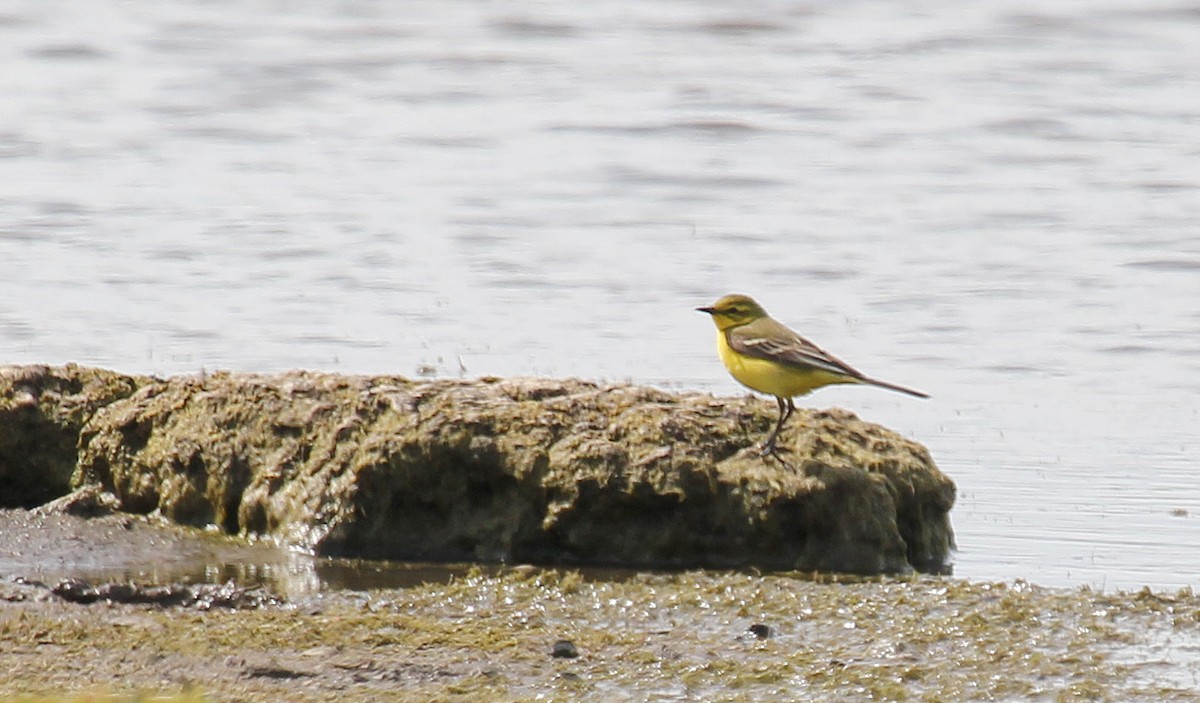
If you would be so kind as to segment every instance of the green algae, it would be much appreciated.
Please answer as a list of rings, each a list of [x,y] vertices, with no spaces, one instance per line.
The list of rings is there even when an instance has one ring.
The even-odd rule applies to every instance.
[[[1019,582],[974,584],[942,578],[864,579],[838,583],[796,575],[689,572],[597,580],[573,573],[525,568],[496,573],[474,571],[447,584],[312,597],[283,606],[236,612],[187,612],[118,606],[41,608],[21,602],[0,608],[1,688],[48,692],[67,681],[71,689],[105,687],[119,681],[141,688],[161,681],[164,670],[204,673],[203,691],[214,700],[323,700],[334,694],[347,703],[362,700],[708,700],[1055,701],[1200,700],[1186,682],[1199,665],[1185,646],[1167,663],[1156,648],[1165,632],[1176,641],[1200,642],[1196,617],[1200,602],[1193,594],[1114,594],[1046,589]],[[574,643],[578,658],[552,658],[551,649],[560,638]],[[756,623],[770,629],[765,639],[750,632]],[[125,669],[105,668],[118,658]],[[45,647],[55,656],[36,656]]]

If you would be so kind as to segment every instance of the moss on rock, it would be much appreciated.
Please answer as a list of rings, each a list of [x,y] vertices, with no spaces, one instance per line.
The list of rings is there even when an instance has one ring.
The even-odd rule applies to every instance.
[[[231,373],[157,379],[73,366],[0,367],[0,507],[30,507],[88,485],[113,493],[122,511],[159,514],[185,525],[216,525],[230,534],[268,534],[324,554],[417,559],[807,569],[870,573],[938,570],[945,565],[953,541],[948,515],[956,491],[922,446],[840,410],[799,410],[780,439],[790,450],[787,466],[758,457],[756,446],[775,418],[771,403],[750,398],[730,399],[576,380],[499,379],[417,382],[397,377],[359,377],[303,372],[267,376]]]
[[[229,533],[269,534],[325,554],[436,560],[496,560],[661,566],[750,566],[876,573],[940,569],[953,543],[948,514],[954,499],[954,484],[936,468],[924,447],[841,410],[798,411],[780,439],[791,450],[788,468],[759,457],[755,447],[773,420],[773,405],[756,399],[728,399],[574,380],[514,379],[415,382],[396,377],[357,377],[305,372],[268,376],[222,373],[207,376],[145,381],[138,390],[95,413],[82,431],[75,486],[96,482],[116,495],[125,511],[159,513],[182,524],[217,525]]]
[[[142,379],[99,369],[68,365],[64,367],[34,366],[0,366],[0,508],[33,507],[67,493],[71,476],[76,466],[78,437],[81,428],[96,410],[133,393]]]

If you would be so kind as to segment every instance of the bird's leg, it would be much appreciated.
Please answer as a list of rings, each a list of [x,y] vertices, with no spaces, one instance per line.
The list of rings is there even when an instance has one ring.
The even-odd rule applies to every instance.
[[[772,431],[765,442],[760,452],[760,456],[773,456],[777,454],[776,442],[778,435],[785,423],[790,417],[795,408],[792,399],[776,396],[777,403],[780,413],[780,417]]]

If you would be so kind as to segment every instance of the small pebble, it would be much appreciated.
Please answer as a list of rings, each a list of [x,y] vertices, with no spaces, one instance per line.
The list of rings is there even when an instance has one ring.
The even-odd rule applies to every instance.
[[[577,658],[579,655],[577,648],[570,640],[560,639],[555,642],[552,648],[551,656],[555,658]]]

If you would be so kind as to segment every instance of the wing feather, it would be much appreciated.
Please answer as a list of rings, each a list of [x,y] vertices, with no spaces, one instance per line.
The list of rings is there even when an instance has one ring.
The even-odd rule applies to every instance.
[[[727,333],[727,341],[734,351],[753,357],[802,368],[818,369],[831,373],[866,380],[862,373],[771,318],[762,318],[752,323],[729,329]]]

